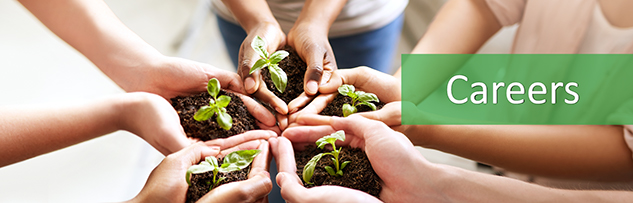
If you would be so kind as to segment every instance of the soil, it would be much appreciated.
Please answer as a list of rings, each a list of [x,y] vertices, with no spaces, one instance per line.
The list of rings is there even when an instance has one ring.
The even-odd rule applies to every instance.
[[[342,105],[346,103],[351,104],[352,100],[352,98],[347,96],[344,96],[340,94],[337,94],[333,101],[328,104],[319,114],[319,115],[343,117]],[[358,112],[363,112],[372,111],[372,110],[369,106],[365,105],[358,105],[357,108]],[[371,102],[376,105],[376,109],[378,110],[382,108],[385,104],[386,103],[381,102],[375,103],[377,102]]]
[[[382,188],[380,182],[382,181],[374,171],[364,151],[358,148],[353,148],[347,146],[343,147],[339,156],[340,163],[347,161],[351,161],[343,170],[343,177],[334,177],[328,174],[324,167],[325,166],[334,166],[333,161],[329,158],[333,156],[324,156],[317,164],[312,179],[314,185],[303,183],[306,188],[324,185],[338,185],[363,191],[378,198]],[[314,156],[323,152],[328,152],[332,150],[319,149],[312,145],[305,148],[305,150],[299,152],[295,152],[295,158],[297,165],[297,175],[302,178],[303,169],[306,163]]]
[[[284,92],[280,93],[276,88],[273,83],[269,72],[267,67],[261,70],[262,77],[266,84],[269,90],[282,100],[287,104],[291,101],[299,96],[304,90],[303,84],[306,70],[307,66],[306,64],[292,47],[286,45],[279,50],[285,50],[289,52],[289,56],[279,62],[279,66],[286,74],[288,79],[286,88]]]
[[[193,203],[197,201],[207,193],[209,192],[209,188],[211,183],[213,179],[213,172],[209,170],[209,172],[191,175],[191,186],[189,186],[186,195],[186,203]],[[237,181],[246,180],[251,168],[251,164],[249,166],[239,171],[235,171],[227,173],[223,173],[219,172],[216,178],[225,177],[227,179],[222,180],[218,186],[228,183]],[[219,163],[222,163],[222,159],[218,159]]]
[[[242,101],[240,97],[233,93],[222,90],[221,89],[219,95],[226,95],[231,97],[231,100],[229,104],[226,108],[233,121],[232,127],[227,131],[220,127],[216,122],[216,114],[211,119],[204,121],[197,121],[193,118],[196,112],[203,106],[207,106],[212,97],[206,92],[199,94],[185,97],[179,96],[175,98],[171,99],[172,105],[179,115],[181,124],[183,127],[185,132],[188,137],[197,138],[203,141],[211,140],[219,138],[224,138],[243,133],[250,130],[259,129],[255,119],[250,113]]]

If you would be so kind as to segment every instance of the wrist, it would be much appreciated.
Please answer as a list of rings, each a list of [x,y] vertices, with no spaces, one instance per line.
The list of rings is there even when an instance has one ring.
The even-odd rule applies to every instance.
[[[403,132],[411,141],[415,146],[419,146],[427,148],[432,148],[434,141],[434,136],[438,130],[441,126],[437,125],[405,125]]]

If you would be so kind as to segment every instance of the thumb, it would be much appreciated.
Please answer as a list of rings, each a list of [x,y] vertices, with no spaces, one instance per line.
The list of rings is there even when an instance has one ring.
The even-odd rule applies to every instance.
[[[308,191],[301,183],[297,175],[292,174],[285,172],[279,172],[276,178],[278,184],[281,189],[281,194],[283,199],[287,200],[289,202],[304,202],[302,197],[308,197]]]
[[[220,186],[212,190],[201,198],[198,202],[254,202],[265,197],[271,191],[272,187],[272,183],[267,173],[261,173],[253,177],[243,181],[233,182],[226,184]]]
[[[325,52],[316,51],[312,52],[309,52],[305,58],[306,59],[307,69],[305,74],[304,83],[304,89],[305,93],[309,95],[313,95],[317,93],[319,87],[319,83],[323,74],[324,69],[323,65],[323,61],[325,57]]]
[[[392,102],[387,104],[381,109],[376,111],[375,111],[356,113],[356,114],[372,120],[380,121],[384,123],[389,126],[394,126],[401,125],[401,102]]]

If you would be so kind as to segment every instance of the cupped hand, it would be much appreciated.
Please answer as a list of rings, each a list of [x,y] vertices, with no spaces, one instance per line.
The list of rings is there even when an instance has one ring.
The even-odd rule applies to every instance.
[[[273,53],[280,47],[284,45],[286,37],[278,24],[263,23],[251,29],[241,45],[238,58],[238,64],[237,71],[243,82],[246,93],[251,94],[264,102],[271,104],[278,113],[287,114],[288,110],[287,105],[284,101],[278,98],[272,91],[278,91],[276,90],[269,90],[266,85],[261,76],[261,70],[256,70],[253,74],[249,74],[251,68],[261,57],[250,45],[257,36],[261,37],[266,43],[268,53]]]
[[[434,198],[438,191],[433,187],[434,183],[432,179],[426,177],[435,175],[439,173],[437,167],[426,160],[414,147],[407,137],[400,133],[392,130],[385,124],[377,121],[368,119],[359,115],[352,115],[346,118],[329,117],[326,125],[322,125],[324,120],[305,120],[306,124],[319,126],[304,126],[289,128],[282,134],[296,146],[305,146],[305,143],[313,143],[318,139],[339,130],[345,130],[346,138],[341,146],[347,145],[364,149],[376,173],[382,180],[383,189],[380,194],[380,199],[386,202],[417,202]],[[290,159],[288,143],[282,144],[283,138],[279,138],[279,145],[272,150],[277,160],[285,160]],[[292,163],[280,162],[286,164],[279,166],[280,172],[288,172],[289,176],[293,174]],[[282,196],[284,188],[282,184]],[[338,197],[332,196],[333,200]],[[274,144],[273,138],[270,142]],[[299,180],[298,176],[294,179]]]
[[[309,23],[301,23],[295,24],[288,34],[288,44],[293,47],[294,47],[300,57],[306,62],[307,66],[304,81],[304,90],[305,96],[314,96],[319,90],[319,86],[328,82],[332,74],[337,68],[335,57],[328,39],[328,30],[320,26],[316,26]]]
[[[361,66],[351,69],[343,69],[334,71],[329,79],[329,81],[319,87],[319,92],[322,94],[337,94],[338,87],[344,84],[353,85],[358,90],[376,94],[382,102],[387,103],[401,100],[401,87],[400,80],[392,76],[370,68],[365,66]],[[323,102],[333,99],[334,98],[320,99],[320,103],[310,102],[310,99],[306,95],[302,95],[288,104],[289,111],[292,113],[296,112],[302,107],[306,106],[307,102],[314,103],[320,108],[315,108],[320,111],[328,104]]]

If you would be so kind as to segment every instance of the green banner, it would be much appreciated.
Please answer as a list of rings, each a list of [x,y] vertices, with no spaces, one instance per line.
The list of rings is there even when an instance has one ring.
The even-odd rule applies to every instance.
[[[469,124],[504,124],[587,125],[614,125],[633,124],[633,55],[607,54],[402,54],[402,125]]]

